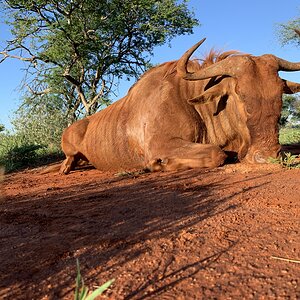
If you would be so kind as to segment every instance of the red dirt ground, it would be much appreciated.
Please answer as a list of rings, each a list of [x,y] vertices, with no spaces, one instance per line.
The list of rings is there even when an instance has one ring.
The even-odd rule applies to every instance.
[[[38,169],[7,175],[1,185],[0,216],[0,238],[1,242],[0,263],[0,299],[73,299],[76,273],[76,258],[80,260],[82,274],[86,284],[92,289],[113,278],[115,282],[104,295],[102,299],[300,299],[300,169],[287,170],[275,165],[250,166],[238,164],[208,170],[192,170],[175,172],[117,175],[110,173],[105,173],[92,169],[83,169],[72,172],[66,177],[55,173],[42,175]]]

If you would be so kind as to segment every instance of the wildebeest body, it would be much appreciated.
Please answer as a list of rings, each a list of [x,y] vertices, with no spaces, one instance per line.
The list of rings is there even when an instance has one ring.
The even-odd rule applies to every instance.
[[[226,156],[216,147],[208,147],[198,144],[203,138],[203,123],[199,115],[192,105],[187,105],[186,100],[199,89],[197,84],[185,81],[176,77],[174,73],[168,74],[177,62],[171,62],[148,71],[129,92],[127,96],[114,103],[105,109],[85,119],[76,122],[64,131],[62,147],[67,156],[81,158],[81,154],[96,167],[101,170],[116,170],[121,169],[151,167],[150,164],[157,159],[170,159],[176,154],[185,159],[190,159],[187,150],[196,146],[204,149],[213,148],[220,152],[220,161]],[[208,161],[212,153],[205,154],[201,153],[199,159],[207,159],[207,167],[219,164]],[[189,85],[191,87],[184,87],[185,93],[181,92],[181,99],[177,96],[180,92],[178,87],[179,83],[181,87]],[[68,140],[72,134],[76,136],[70,144]],[[163,84],[160,80],[166,76],[171,78],[165,78]],[[193,156],[197,150],[190,150]],[[178,81],[174,85],[174,79]],[[174,144],[178,145],[174,150]],[[171,102],[169,96],[172,95]]]
[[[126,96],[103,110],[85,119],[76,122],[65,130],[62,139],[62,147],[67,157],[61,168],[61,173],[69,173],[78,159],[82,158],[89,161],[100,170],[117,170],[147,167],[151,170],[169,170],[199,167],[215,167],[223,164],[227,154],[232,153],[240,160],[251,162],[266,162],[268,157],[277,157],[280,147],[278,140],[278,122],[280,115],[282,102],[281,98],[283,91],[293,93],[299,90],[299,85],[282,80],[278,75],[278,60],[275,56],[267,55],[256,57],[248,55],[232,55],[232,52],[219,55],[211,54],[202,65],[197,61],[187,61],[195,47],[177,61],[169,62],[158,66],[146,72],[130,90]]]

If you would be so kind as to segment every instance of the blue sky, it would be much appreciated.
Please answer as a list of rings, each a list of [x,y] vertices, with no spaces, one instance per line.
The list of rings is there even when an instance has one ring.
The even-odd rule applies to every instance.
[[[207,37],[206,41],[196,53],[197,58],[205,55],[212,48],[219,50],[237,50],[255,55],[261,55],[266,53],[270,53],[285,59],[292,61],[300,61],[300,48],[290,45],[283,47],[280,44],[276,32],[277,24],[284,23],[295,18],[300,15],[300,5],[299,1],[293,0],[286,1],[278,0],[254,0],[250,1],[230,0],[225,1],[201,0],[190,0],[189,7],[194,10],[196,18],[200,20],[201,26],[194,29],[194,35],[181,36],[172,40],[170,49],[167,45],[155,49],[152,62],[156,64],[171,60],[177,59],[189,48],[202,38]],[[21,93],[19,89],[20,83],[24,76],[24,72],[25,64],[19,61],[10,59],[0,65],[0,123],[4,124],[7,128],[11,128],[10,119],[13,113],[17,108],[20,103]],[[0,23],[0,46],[9,36],[7,27],[2,23]],[[281,73],[281,77],[295,81],[300,82],[300,72],[295,72],[291,73]],[[119,98],[125,95],[131,83],[124,82],[119,89]]]

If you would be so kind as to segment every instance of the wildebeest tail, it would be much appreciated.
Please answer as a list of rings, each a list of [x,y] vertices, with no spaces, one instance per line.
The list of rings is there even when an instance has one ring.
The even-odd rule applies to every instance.
[[[47,167],[40,172],[40,174],[45,174],[50,173],[57,172],[59,171],[61,167],[61,163],[58,163]]]

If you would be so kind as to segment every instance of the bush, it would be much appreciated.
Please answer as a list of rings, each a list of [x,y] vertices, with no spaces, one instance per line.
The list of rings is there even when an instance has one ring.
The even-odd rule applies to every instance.
[[[7,170],[20,169],[20,168],[29,167],[35,160],[37,156],[36,150],[40,149],[44,146],[39,145],[29,144],[25,145],[27,144],[19,146],[15,146],[8,151],[4,157]]]
[[[50,147],[46,145],[34,143],[28,140],[22,135],[14,134],[2,133],[0,136],[0,166],[4,166],[6,172],[9,172],[26,168],[31,167],[35,167],[47,164],[63,157],[62,152],[56,147]]]
[[[300,143],[300,128],[289,128],[285,127],[287,128],[283,128],[280,130],[279,141],[281,145],[296,144]]]
[[[64,128],[68,126],[68,120],[58,106],[52,105],[40,104],[39,106],[29,105],[25,102],[17,111],[12,121],[14,127],[14,131],[4,131],[5,128],[0,124],[0,165],[4,166],[7,172],[13,171],[30,167],[36,167],[64,158],[60,148],[61,136]]]
[[[16,134],[24,140],[25,140],[29,143],[41,145],[45,145],[48,147],[55,149],[60,149],[61,136],[63,131],[68,125],[68,120],[59,109],[50,108],[45,105],[39,105],[38,109],[24,106],[20,107],[16,113],[12,123],[14,127]]]
[[[296,168],[299,169],[300,167],[300,159],[299,155],[293,155],[289,152],[284,152],[279,158],[273,159],[275,158],[270,158],[269,161],[271,163],[279,164],[283,167],[288,169],[292,169]]]

